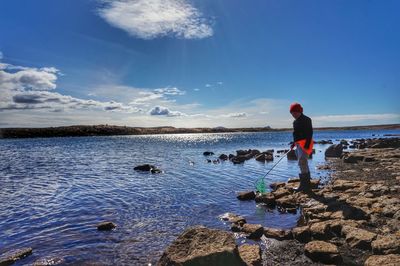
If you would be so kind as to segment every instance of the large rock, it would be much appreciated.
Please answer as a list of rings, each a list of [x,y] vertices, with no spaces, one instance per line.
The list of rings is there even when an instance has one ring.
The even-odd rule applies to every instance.
[[[272,228],[264,227],[264,235],[268,238],[273,238],[279,240],[284,240],[291,239],[293,238],[292,233],[290,230],[285,230]]]
[[[231,213],[226,213],[224,214],[219,216],[220,219],[224,221],[227,221],[231,223],[236,224],[240,226],[241,226],[246,223],[246,221],[244,217]]]
[[[204,156],[209,156],[214,155],[214,152],[208,151],[206,151],[204,152],[203,153]]]
[[[400,239],[397,237],[393,235],[388,235],[386,236],[379,236],[376,240],[372,242],[371,246],[374,254],[383,254],[400,253]]]
[[[258,203],[263,203],[267,205],[268,207],[273,208],[274,208],[276,204],[274,195],[272,193],[260,194],[262,193],[257,193],[256,198],[255,196],[255,201]]]
[[[116,224],[112,223],[114,222],[107,221],[103,221],[105,222],[102,222],[98,224],[97,225],[97,229],[100,231],[109,231],[115,228],[116,228]]]
[[[343,149],[343,145],[341,144],[335,144],[337,145],[332,145],[327,148],[325,152],[325,157],[333,157],[338,158],[342,155]]]
[[[273,154],[267,153],[263,153],[256,155],[255,160],[262,162],[271,161],[273,161]]]
[[[161,173],[162,171],[153,165],[147,164],[143,164],[145,165],[141,165],[134,167],[134,170],[139,171],[145,171],[149,172],[150,171],[152,173]]]
[[[370,250],[371,248],[371,242],[376,238],[376,234],[363,229],[362,229],[351,227],[344,226],[342,230],[344,233],[346,237],[346,241],[352,248],[356,248]]]
[[[22,259],[32,254],[32,248],[23,248],[21,249],[13,250],[1,255],[0,258],[0,264],[1,266],[10,265],[21,259]]]
[[[239,192],[237,196],[237,199],[242,200],[254,200],[256,197],[256,195],[254,191],[246,191],[244,192]]]
[[[400,255],[395,254],[391,254],[389,255],[374,255],[369,257],[365,262],[364,266],[396,266],[400,265]]]
[[[228,232],[208,228],[199,226],[187,230],[178,237],[164,252],[157,264],[158,266],[181,265],[202,265],[206,266],[211,265],[245,265],[244,261],[240,258],[238,249],[233,234]]]
[[[242,230],[243,232],[248,234],[248,236],[247,237],[251,239],[257,239],[261,238],[264,232],[264,228],[259,224],[247,224],[247,223],[243,225]]]
[[[316,262],[320,262],[328,264],[337,264],[341,262],[342,260],[337,247],[333,244],[327,242],[321,241],[311,241],[305,245],[305,254],[314,261]]]
[[[364,156],[352,155],[348,155],[350,156],[343,157],[343,162],[346,163],[356,163],[360,162],[364,160]]]
[[[260,246],[256,245],[245,244],[238,247],[240,256],[247,266],[260,266],[262,265],[261,254],[261,250]]]
[[[311,239],[311,235],[310,230],[308,226],[300,226],[302,227],[297,227],[292,229],[292,232],[293,238],[301,242],[305,243],[310,241]]]

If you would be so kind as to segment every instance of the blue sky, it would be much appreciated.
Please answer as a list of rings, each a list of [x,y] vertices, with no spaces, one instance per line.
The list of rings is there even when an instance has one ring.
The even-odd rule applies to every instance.
[[[246,127],[257,126],[290,127],[292,119],[288,111],[291,102],[298,101],[304,106],[305,113],[313,119],[315,126],[333,126],[400,123],[400,28],[400,1],[338,1],[273,1],[259,0],[249,1],[227,0],[83,0],[79,1],[59,0],[38,0],[34,1],[2,0],[0,7],[0,127],[31,126],[35,127],[80,124],[109,124],[135,126],[216,127]]]

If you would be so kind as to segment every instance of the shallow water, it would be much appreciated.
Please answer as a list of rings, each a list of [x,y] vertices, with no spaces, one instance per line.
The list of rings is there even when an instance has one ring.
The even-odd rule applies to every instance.
[[[274,133],[193,134],[137,136],[63,138],[0,140],[0,254],[13,248],[32,247],[35,253],[18,264],[31,263],[42,257],[63,257],[67,264],[90,262],[111,265],[125,265],[155,263],[167,245],[188,226],[200,224],[215,228],[226,229],[230,227],[217,218],[221,213],[232,212],[245,216],[248,222],[272,227],[291,228],[296,224],[297,215],[283,214],[268,210],[252,202],[241,202],[236,199],[237,191],[254,189],[254,182],[265,173],[274,163],[260,163],[254,160],[247,161],[242,165],[234,165],[229,162],[214,164],[207,163],[202,153],[207,150],[213,151],[216,155],[234,153],[239,149],[286,149],[291,139],[291,132]],[[315,133],[315,140],[366,138],[400,131],[325,131]],[[286,180],[297,175],[297,162],[284,160],[266,177],[267,183]],[[327,176],[327,171],[316,171],[315,166],[324,162],[323,151],[329,145],[315,145],[317,152],[309,162],[313,177]],[[132,167],[145,163],[153,164],[163,170],[162,174],[137,173]],[[111,220],[119,226],[113,232],[98,232],[95,225],[102,220]]]

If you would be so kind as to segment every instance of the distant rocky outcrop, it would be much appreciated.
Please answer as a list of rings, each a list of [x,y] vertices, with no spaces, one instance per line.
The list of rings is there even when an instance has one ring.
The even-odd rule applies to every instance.
[[[145,165],[141,165],[134,167],[135,172],[136,171],[139,171],[150,172],[154,174],[155,173],[160,173],[163,171],[159,169],[153,165],[147,164],[143,164]]]

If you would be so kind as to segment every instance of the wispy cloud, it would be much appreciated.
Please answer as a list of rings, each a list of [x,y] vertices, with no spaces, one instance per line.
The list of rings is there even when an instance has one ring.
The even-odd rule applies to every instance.
[[[377,124],[386,123],[391,121],[395,121],[400,122],[400,114],[395,114],[387,113],[385,114],[357,114],[335,115],[330,115],[316,116],[312,117],[312,118],[316,125],[327,125],[334,124],[345,125],[349,123],[354,124],[352,125],[359,124],[366,124],[369,122],[372,124]]]
[[[134,36],[145,39],[151,39],[164,36],[171,35],[181,38],[190,39],[196,39],[205,38],[213,35],[213,30],[209,22],[203,16],[201,12],[185,0],[99,0],[104,5],[98,9],[98,14],[110,24],[125,31]]]
[[[243,112],[239,113],[232,113],[221,115],[221,117],[237,118],[244,118],[248,116],[247,113]]]

